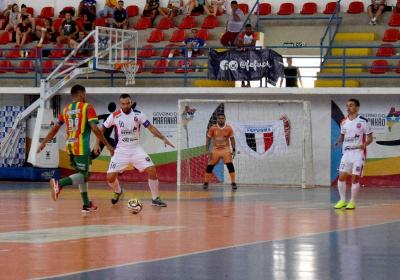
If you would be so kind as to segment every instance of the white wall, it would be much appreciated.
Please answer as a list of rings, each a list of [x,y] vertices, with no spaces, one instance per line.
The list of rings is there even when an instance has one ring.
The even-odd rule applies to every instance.
[[[34,8],[36,14],[39,14],[42,7],[47,6],[51,6],[55,7],[57,13],[65,6],[73,6],[78,7],[80,0],[71,0],[67,1],[57,0],[44,0],[38,1],[16,0],[15,2],[19,4],[26,4]],[[267,1],[262,0],[262,2],[266,2],[272,4],[272,12],[275,13],[277,12],[281,3],[286,2],[291,2],[295,3],[295,11],[298,12],[301,10],[302,5],[306,2],[310,2],[312,0],[298,0],[292,1],[288,0],[280,1],[271,0]],[[125,6],[132,5],[136,5],[140,7],[141,12],[144,6],[145,0],[124,0]],[[331,2],[326,0],[314,0],[318,5],[318,11],[322,12],[327,2]],[[356,0],[341,0],[341,7],[342,11],[346,10],[349,3]],[[251,7],[257,0],[238,0],[237,2],[246,3]],[[97,0],[97,9],[101,9],[104,5],[105,1],[103,0]],[[397,0],[387,0],[388,5],[393,5]],[[370,0],[363,0],[366,6],[370,4]],[[165,5],[169,0],[161,0],[162,5]],[[229,4],[230,0],[227,0]]]

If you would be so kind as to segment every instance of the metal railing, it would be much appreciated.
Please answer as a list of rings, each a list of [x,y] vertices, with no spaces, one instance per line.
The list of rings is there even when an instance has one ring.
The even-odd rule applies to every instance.
[[[342,19],[343,18],[339,17],[340,7],[341,0],[337,0],[335,10],[334,12],[330,18],[325,31],[320,41],[320,62],[321,68],[324,63],[325,63],[326,57],[332,45],[336,34],[339,28]],[[325,47],[328,46],[328,48]]]

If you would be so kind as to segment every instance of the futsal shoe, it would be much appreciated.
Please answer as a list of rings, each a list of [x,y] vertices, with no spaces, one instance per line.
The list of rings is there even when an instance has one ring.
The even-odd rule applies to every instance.
[[[58,180],[56,180],[53,178],[51,178],[49,184],[50,182],[50,186],[51,196],[52,200],[55,201],[57,200],[62,188],[63,187],[59,186]]]
[[[152,206],[165,207],[167,207],[167,204],[166,203],[162,201],[160,197],[155,198],[157,199],[152,199]]]
[[[346,210],[354,210],[356,208],[356,204],[353,202],[349,202],[346,207]]]
[[[341,209],[347,206],[347,202],[342,200],[338,201],[334,207],[336,209]]]
[[[208,183],[204,183],[203,185],[203,189],[206,190],[208,189]]]
[[[113,196],[111,200],[112,204],[116,204],[122,196],[124,192],[123,188],[121,188],[121,192],[119,193],[114,192]]]
[[[97,211],[98,207],[96,205],[95,206],[91,200],[89,203],[89,206],[87,206],[83,205],[81,212],[84,213],[88,213]]]
[[[234,191],[238,190],[236,189],[238,188],[236,183],[234,181],[232,184],[231,182],[232,190]]]

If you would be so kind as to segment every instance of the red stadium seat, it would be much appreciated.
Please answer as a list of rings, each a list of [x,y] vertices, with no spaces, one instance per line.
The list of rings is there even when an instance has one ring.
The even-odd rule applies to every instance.
[[[209,33],[207,29],[200,29],[199,31],[198,29],[198,33],[197,36],[205,41],[207,41],[209,38]]]
[[[353,14],[357,14],[365,12],[364,11],[364,3],[361,1],[355,1],[350,3],[348,8],[347,13]]]
[[[11,68],[13,67],[10,61],[6,60],[0,60],[0,73],[4,73],[12,71]]]
[[[260,13],[258,14],[262,16],[264,15],[268,15],[271,14],[272,8],[271,9],[271,4],[267,3],[260,3],[259,6],[259,10],[258,10],[254,13],[256,14]]]
[[[43,7],[39,16],[41,18],[53,18],[54,16],[54,8],[52,7]]]
[[[378,50],[376,54],[376,56],[391,56],[395,55],[395,49],[392,44],[382,44],[380,48]]]
[[[5,44],[9,44],[7,43],[11,42],[12,37],[12,33],[10,32],[4,32],[0,33],[0,45]]]
[[[196,24],[195,22],[195,18],[191,16],[187,16],[185,17],[184,17],[178,27],[178,28],[183,29],[189,29],[194,28]]]
[[[280,6],[280,8],[277,14],[280,15],[290,15],[294,13],[294,4],[292,3],[282,3]]]
[[[64,20],[65,19],[60,18],[58,18],[54,20],[52,26],[53,24],[53,27],[56,31],[57,33],[58,31]]]
[[[168,64],[167,60],[163,59],[164,60],[159,60],[155,61],[155,62],[153,66],[152,73],[157,74],[161,74],[166,73],[168,65]]]
[[[44,24],[44,19],[40,18],[36,18],[34,19],[35,21],[35,25],[38,26],[42,26],[43,28]]]
[[[95,26],[99,26],[106,27],[107,25],[107,18],[101,17],[97,18],[96,18],[95,22]]]
[[[167,44],[163,50],[161,54],[161,57],[167,58],[169,55],[171,51],[171,50],[176,49],[178,48],[175,48],[179,45],[173,44]]]
[[[170,42],[182,42],[185,38],[185,30],[179,29],[174,31],[170,40]]]
[[[52,58],[62,58],[66,55],[66,51],[63,45],[56,45],[55,44],[54,49],[52,49],[49,56],[47,57]]]
[[[31,60],[21,60],[17,68],[13,71],[16,73],[26,73],[34,71],[34,62]]]
[[[135,5],[130,5],[126,7],[126,11],[128,15],[128,17],[132,17],[140,15],[139,14],[139,7]]]
[[[21,56],[21,52],[20,54],[21,50],[18,48],[14,48],[16,49],[12,49],[8,50],[5,56],[7,58],[20,58]]]
[[[203,23],[201,27],[204,29],[212,29],[216,27],[218,27],[218,18],[214,16],[207,16],[206,18],[205,16]]]
[[[7,19],[3,18],[0,18],[0,30],[4,30],[7,22]]]
[[[157,29],[166,30],[172,28],[174,28],[174,24],[172,19],[168,17],[162,17],[157,26],[156,27]]]
[[[374,62],[373,60],[372,68],[369,69],[369,72],[373,74],[383,74],[389,71],[389,65],[387,61],[385,60],[375,60]]]
[[[175,73],[184,73],[193,72],[193,64],[192,60],[186,60],[188,61],[183,60],[179,60],[177,66],[178,67],[175,71]],[[186,68],[185,66],[186,63]]]
[[[143,72],[147,69],[145,69],[146,65],[145,67],[145,62],[142,60],[137,60],[137,64],[139,67],[136,73],[138,74]]]
[[[385,42],[396,42],[400,37],[400,33],[398,29],[390,28],[392,29],[389,29],[385,30],[383,38],[384,43]]]
[[[139,19],[134,26],[134,29],[139,30],[143,30],[149,28],[151,28],[152,23],[151,22],[151,18],[149,17],[140,17]]]
[[[138,53],[138,57],[144,58],[148,58],[156,55],[156,52],[153,45],[144,45],[140,51]]]
[[[389,18],[389,22],[388,25],[391,26],[396,27],[400,26],[400,13],[393,13],[390,19]]]
[[[31,15],[33,18],[34,16],[34,9],[31,7],[27,7],[26,9],[27,13]]]
[[[152,43],[156,43],[160,42],[164,40],[164,35],[163,31],[158,29],[154,29],[151,33],[148,39],[147,38],[147,42]]]
[[[40,58],[41,53],[40,48],[35,47],[30,50],[28,50],[28,53],[27,58]]]
[[[396,73],[399,73],[400,75],[400,61],[399,61],[396,68]]]
[[[308,3],[304,3],[304,4],[300,13],[300,14],[305,15],[309,15],[316,14],[317,12],[317,4],[313,2],[306,2]]]
[[[322,12],[325,14],[333,14],[335,11],[337,4],[337,2],[328,2],[325,7],[325,10]],[[340,12],[340,5],[339,6],[339,11],[337,12]]]
[[[249,13],[249,8],[248,4],[244,3],[240,3],[238,4],[240,9],[242,10],[245,15]]]
[[[55,62],[52,60],[44,60],[42,63],[42,73],[50,73],[54,70],[55,66]]]

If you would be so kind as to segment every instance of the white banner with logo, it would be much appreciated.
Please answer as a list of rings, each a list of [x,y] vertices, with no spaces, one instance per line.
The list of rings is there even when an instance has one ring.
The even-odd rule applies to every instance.
[[[287,142],[285,136],[284,124],[282,120],[276,120],[278,121],[260,122],[231,122],[235,132],[235,137],[237,142],[240,146],[241,150],[254,157],[261,158],[269,156],[276,156],[286,154],[288,150]]]

